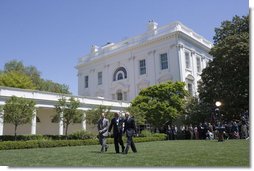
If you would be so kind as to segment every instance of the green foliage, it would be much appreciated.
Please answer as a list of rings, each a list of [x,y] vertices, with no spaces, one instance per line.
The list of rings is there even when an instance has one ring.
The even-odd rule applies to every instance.
[[[81,121],[83,118],[83,114],[81,110],[78,110],[80,103],[79,101],[74,99],[72,96],[68,101],[65,98],[59,99],[57,104],[55,105],[55,109],[57,113],[55,116],[56,117],[57,117],[59,121],[61,119],[63,122],[65,129],[65,134],[67,137],[68,131],[68,126],[75,121]]]
[[[92,109],[93,110],[90,110],[86,111],[86,120],[88,124],[92,124],[97,125],[98,120],[100,119],[101,113],[103,113],[104,111],[106,118],[108,118],[110,120],[114,117],[112,112],[110,112],[111,108],[112,107],[103,106],[101,105],[97,107]]]
[[[12,96],[11,98],[6,101],[6,103],[3,108],[4,110],[4,122],[13,124],[15,127],[15,137],[16,137],[17,126],[22,125],[31,122],[32,118],[34,113],[33,112],[35,109],[35,103],[33,100],[25,99],[26,98]]]
[[[20,149],[33,148],[49,148],[54,147],[73,146],[93,145],[98,145],[99,143],[98,139],[94,139],[76,140],[47,140],[43,139],[45,140],[39,140],[19,141],[6,141],[0,142],[0,150]],[[134,138],[134,142],[139,143],[137,142],[141,142],[158,141],[165,140],[165,134],[157,134],[159,135],[148,137],[136,137]],[[107,138],[107,143],[109,144],[113,144],[113,138]]]
[[[156,85],[143,89],[139,94],[131,103],[131,107],[135,107],[135,110],[137,110],[139,114],[145,116],[146,121],[151,124],[155,127],[157,128],[161,128],[165,123],[170,122],[172,123],[176,118],[182,114],[185,100],[183,99],[187,96],[187,92],[184,87],[186,83],[180,82],[175,82],[169,81],[169,82]]]
[[[22,73],[19,73],[15,71],[13,71],[9,72],[0,74],[0,86],[12,87],[26,89],[35,89],[36,87],[33,83],[30,77]]]
[[[142,130],[140,136],[141,137],[151,137],[153,135],[151,131],[149,130]]]
[[[141,112],[137,106],[133,106],[126,108],[126,112],[127,110],[135,119],[136,124],[139,125],[144,125],[146,120],[145,121],[145,116],[143,112]]]
[[[30,134],[28,135],[18,135],[16,136],[16,141],[21,141],[36,140],[49,140],[50,138],[44,135],[38,135],[40,134],[34,135],[30,135]],[[12,135],[3,135],[1,136],[0,137],[0,141],[14,141],[15,139],[15,137]]]
[[[221,27],[216,29],[216,35],[214,36],[215,46],[211,50],[210,54],[214,56],[214,60],[210,62],[208,67],[203,70],[202,76],[202,81],[199,87],[199,95],[202,102],[210,104],[215,104],[216,101],[221,101],[222,103],[221,110],[226,118],[231,119],[233,118],[249,108],[249,16],[245,16],[241,17],[235,16],[232,21],[226,21],[222,22]]]
[[[93,133],[86,131],[82,131],[84,130],[73,133],[68,136],[68,139],[93,139],[97,137],[95,136],[98,136]]]
[[[42,91],[54,92],[57,93],[70,94],[68,85],[56,83],[50,80],[45,80],[41,78],[41,75],[37,68],[33,66],[24,66],[22,62],[21,61],[13,60],[9,61],[11,62],[6,63],[4,67],[4,71],[0,73],[0,86],[14,87],[18,88],[29,89],[36,89]],[[16,72],[17,73],[19,74],[17,76]]]
[[[181,120],[184,124],[189,125],[189,124],[196,125],[202,122],[202,123],[205,121],[211,122],[211,113],[213,109],[214,108],[210,105],[206,103],[201,103],[197,100],[199,99],[194,97],[189,97],[186,102],[184,115],[181,116]]]

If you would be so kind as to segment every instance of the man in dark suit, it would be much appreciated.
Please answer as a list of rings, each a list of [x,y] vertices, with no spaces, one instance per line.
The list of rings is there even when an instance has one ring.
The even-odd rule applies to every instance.
[[[106,143],[106,138],[108,135],[109,120],[105,117],[105,113],[103,113],[102,112],[101,117],[98,121],[97,127],[99,132],[99,141],[101,145],[101,152],[105,152],[104,151],[106,152],[108,148],[108,145]]]
[[[125,117],[124,128],[124,133],[126,132],[127,139],[127,143],[124,153],[127,154],[129,149],[130,146],[132,150],[135,154],[137,151],[135,145],[133,141],[133,138],[132,138],[136,133],[136,127],[135,122],[133,117],[131,117],[129,112],[126,112],[125,115],[126,119]]]
[[[110,124],[108,132],[109,130],[109,133],[112,129],[113,128],[114,144],[116,153],[119,153],[119,144],[120,144],[122,148],[122,151],[123,153],[125,148],[124,145],[122,138],[123,132],[123,127],[124,119],[119,116],[119,113],[114,113],[114,118],[112,119]]]

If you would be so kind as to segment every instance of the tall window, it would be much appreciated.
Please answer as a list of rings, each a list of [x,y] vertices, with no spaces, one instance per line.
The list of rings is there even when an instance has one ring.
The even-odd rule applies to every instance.
[[[121,101],[122,99],[123,101],[123,94],[121,90],[118,90],[116,94],[117,96],[117,100]]]
[[[165,54],[161,54],[160,57],[161,66],[161,70],[168,69],[168,62],[167,53],[163,53]]]
[[[190,53],[189,52],[185,52],[185,61],[186,67],[187,69],[191,69],[190,62]]]
[[[102,85],[102,72],[98,72],[98,85]]]
[[[188,83],[187,87],[188,85],[188,91],[191,96],[193,95],[193,85],[190,83]]]
[[[199,57],[196,58],[197,68],[197,72],[200,73],[201,71],[201,58]]]
[[[141,60],[139,61],[140,71],[140,75],[146,74],[146,62],[144,58],[143,60]]]
[[[83,77],[85,78],[84,81],[85,88],[88,88],[89,82],[89,77],[87,76]]]

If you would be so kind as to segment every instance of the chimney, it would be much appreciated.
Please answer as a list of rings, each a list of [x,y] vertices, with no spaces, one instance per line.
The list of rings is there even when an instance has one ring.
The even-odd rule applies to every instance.
[[[149,30],[147,31],[153,31],[157,29],[158,23],[154,22],[153,20],[149,20],[147,29]]]
[[[98,50],[99,47],[95,45],[92,45],[91,49],[91,53],[95,53],[99,51]]]

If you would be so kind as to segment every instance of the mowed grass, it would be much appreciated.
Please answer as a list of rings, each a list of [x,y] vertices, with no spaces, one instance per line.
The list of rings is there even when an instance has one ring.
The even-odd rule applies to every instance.
[[[128,154],[116,154],[114,150],[114,145],[110,144],[109,150],[105,153],[99,153],[100,147],[99,145],[69,147],[49,148],[26,149],[14,150],[6,150],[0,151],[0,166],[21,167],[97,167],[250,167],[250,144],[249,140],[227,140],[223,142],[199,140],[176,140],[174,141],[161,141],[140,143],[136,143],[138,153],[134,153],[130,150]]]

